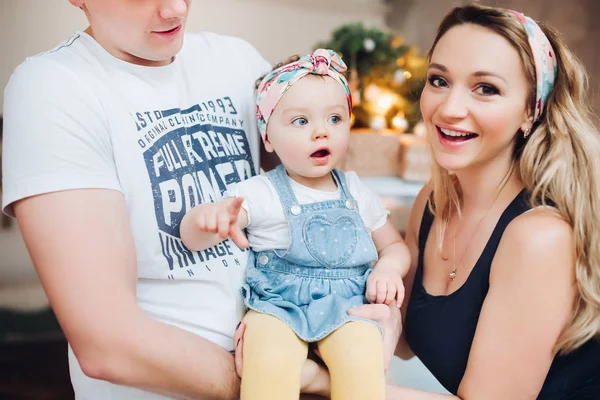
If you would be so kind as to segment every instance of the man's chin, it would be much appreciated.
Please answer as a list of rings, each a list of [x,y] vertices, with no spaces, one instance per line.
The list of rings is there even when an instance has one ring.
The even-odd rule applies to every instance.
[[[154,41],[147,44],[144,54],[140,54],[145,60],[156,62],[160,62],[168,60],[172,60],[181,50],[183,46],[183,33],[181,33],[177,39],[170,40],[167,43],[158,41],[159,42]]]
[[[149,51],[136,57],[137,61],[136,63],[141,65],[148,66],[158,66],[170,64],[181,49],[181,45],[167,49],[161,49],[161,51]]]

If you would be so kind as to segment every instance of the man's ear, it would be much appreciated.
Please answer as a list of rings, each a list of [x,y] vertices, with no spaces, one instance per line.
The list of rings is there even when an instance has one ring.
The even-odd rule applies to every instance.
[[[85,3],[85,0],[69,0],[70,3],[74,6],[80,8],[82,8]]]

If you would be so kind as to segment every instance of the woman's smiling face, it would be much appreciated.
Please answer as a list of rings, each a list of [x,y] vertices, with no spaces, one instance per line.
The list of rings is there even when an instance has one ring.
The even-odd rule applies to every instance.
[[[529,87],[518,51],[503,37],[487,28],[471,24],[463,24],[451,28],[438,41],[432,54],[425,87],[422,94],[420,105],[423,118],[436,161],[442,168],[456,172],[469,167],[486,165],[497,160],[511,160],[515,135],[520,128],[524,130],[531,125],[527,110],[527,98]]]

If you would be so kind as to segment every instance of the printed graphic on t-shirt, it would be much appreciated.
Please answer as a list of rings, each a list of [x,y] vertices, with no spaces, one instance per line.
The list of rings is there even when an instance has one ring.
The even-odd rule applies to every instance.
[[[170,279],[195,277],[195,267],[207,270],[240,265],[238,258],[240,251],[229,239],[209,249],[199,252],[190,251],[181,242],[179,228],[184,214],[197,204],[220,201],[228,186],[255,175],[254,167],[245,129],[245,121],[241,118],[229,96],[200,103],[184,110],[180,109],[141,111],[133,114],[139,135],[138,144],[143,154],[151,184],[162,252],[166,260],[165,274]]]

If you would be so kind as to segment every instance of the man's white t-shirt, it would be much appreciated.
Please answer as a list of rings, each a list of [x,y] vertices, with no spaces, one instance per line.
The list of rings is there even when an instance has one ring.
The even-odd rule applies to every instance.
[[[247,235],[250,246],[255,252],[276,249],[285,249],[289,247],[290,237],[288,223],[277,192],[269,178],[263,174],[237,184],[227,193],[228,196],[245,198],[242,206],[246,211],[248,216]],[[382,201],[374,192],[361,182],[356,173],[351,170],[345,173],[347,186],[350,193],[356,201],[361,218],[370,234],[385,225],[389,213]],[[306,204],[331,200],[338,200],[341,194],[340,189],[329,192],[313,189],[303,185],[288,177],[291,188],[299,204]]]
[[[100,188],[121,191],[125,198],[136,248],[138,268],[138,304],[153,317],[200,335],[227,349],[232,350],[232,334],[244,311],[239,290],[243,282],[247,256],[229,240],[205,251],[191,253],[180,241],[179,225],[184,214],[197,203],[219,201],[228,187],[257,173],[260,139],[255,124],[254,81],[271,67],[252,46],[240,39],[208,33],[186,35],[183,48],[171,64],[163,67],[145,67],[124,62],[110,55],[89,34],[78,32],[54,50],[29,58],[16,69],[5,91],[2,210],[11,215],[14,201],[34,195],[71,189]],[[87,378],[70,351],[72,382],[78,399],[156,399],[160,396]]]

